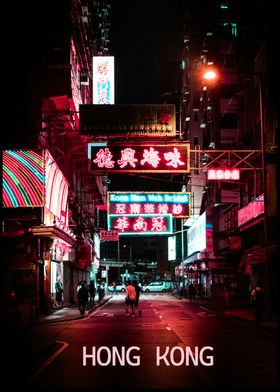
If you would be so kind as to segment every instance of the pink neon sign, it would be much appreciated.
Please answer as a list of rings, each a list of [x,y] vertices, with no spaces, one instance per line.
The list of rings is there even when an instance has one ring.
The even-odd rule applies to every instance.
[[[264,199],[263,195],[258,196],[255,200],[251,202],[246,206],[238,211],[238,226],[241,226],[251,220],[264,213]]]
[[[109,230],[118,230],[119,234],[132,235],[138,234],[147,235],[170,234],[172,233],[172,214],[164,214],[145,215],[147,214],[132,215],[130,214],[122,215],[108,214],[108,226]]]
[[[216,168],[212,169],[208,169],[207,174],[208,181],[209,180],[239,180],[240,178],[240,170],[238,169],[219,169]]]
[[[94,171],[119,172],[160,172],[164,173],[173,172],[184,173],[189,172],[189,144],[170,144],[168,145],[149,145],[109,146],[91,146],[89,157],[89,170]]]

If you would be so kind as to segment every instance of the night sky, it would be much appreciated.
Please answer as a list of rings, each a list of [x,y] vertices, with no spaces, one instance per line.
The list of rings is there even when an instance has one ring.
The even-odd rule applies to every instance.
[[[175,103],[175,93],[178,89],[180,73],[180,61],[183,36],[181,1],[175,0],[160,1],[138,0],[131,1],[127,0],[113,1],[111,12],[111,37],[110,54],[115,56],[115,104],[122,104],[152,104]],[[158,175],[142,175],[110,176],[111,182],[108,190],[131,190],[176,191],[181,190],[181,179],[172,178],[168,175]]]
[[[127,0],[116,1],[112,0],[111,39],[111,54],[115,56],[115,85],[116,103],[164,103],[161,94],[174,91],[178,88],[179,66],[182,44],[181,1],[175,0],[160,1],[138,0],[131,1]]]

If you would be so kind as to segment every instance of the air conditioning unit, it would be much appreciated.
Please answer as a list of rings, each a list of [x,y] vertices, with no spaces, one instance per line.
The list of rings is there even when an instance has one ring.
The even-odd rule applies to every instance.
[[[89,77],[87,77],[87,78],[82,80],[80,83],[82,85],[89,86]]]
[[[88,8],[89,7],[85,6],[80,7],[82,8],[82,15],[88,15],[89,13],[88,12]]]

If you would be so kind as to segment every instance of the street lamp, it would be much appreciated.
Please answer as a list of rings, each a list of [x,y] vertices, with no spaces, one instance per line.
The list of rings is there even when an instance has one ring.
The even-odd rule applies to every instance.
[[[211,84],[215,84],[218,80],[219,78],[219,74],[216,68],[212,66],[207,66],[203,68],[202,73],[202,79],[205,80],[203,81]]]
[[[266,147],[265,140],[265,131],[263,113],[263,72],[257,72],[255,73],[259,78],[258,83],[259,103],[260,121],[261,143],[262,170],[263,199],[264,207],[264,261],[265,265],[264,266],[265,274],[264,279],[265,301],[265,305],[267,314],[267,318],[270,318],[270,309],[269,286],[269,269],[268,264],[269,260],[268,237],[268,217],[267,194],[267,183],[266,168],[265,151]]]

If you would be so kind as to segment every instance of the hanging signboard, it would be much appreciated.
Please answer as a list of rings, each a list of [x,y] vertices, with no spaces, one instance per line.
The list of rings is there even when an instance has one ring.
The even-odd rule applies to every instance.
[[[140,215],[128,214],[122,215],[108,214],[108,228],[114,230],[118,230],[120,235],[164,235],[172,233],[172,214],[156,214],[152,215],[146,214],[138,214]]]
[[[185,143],[173,143],[169,144],[140,144],[97,146],[93,144],[88,148],[89,154],[89,171],[94,172],[116,173],[117,174],[137,172],[156,173],[188,173],[190,170],[189,157],[190,155],[189,144]]]
[[[173,104],[125,104],[103,105],[97,104],[91,105],[87,104],[85,105],[80,105],[80,130],[81,134],[86,134],[96,136],[107,136],[121,138],[127,135],[135,137],[139,136],[158,137],[176,137],[176,106]]]
[[[119,239],[119,235],[118,231],[110,230],[100,230],[100,240],[103,241],[118,241]]]
[[[167,214],[171,213],[173,218],[186,218],[190,216],[190,193],[182,192],[133,192],[135,193],[127,192],[107,192],[107,210],[109,214],[116,214],[120,215],[127,214]]]

